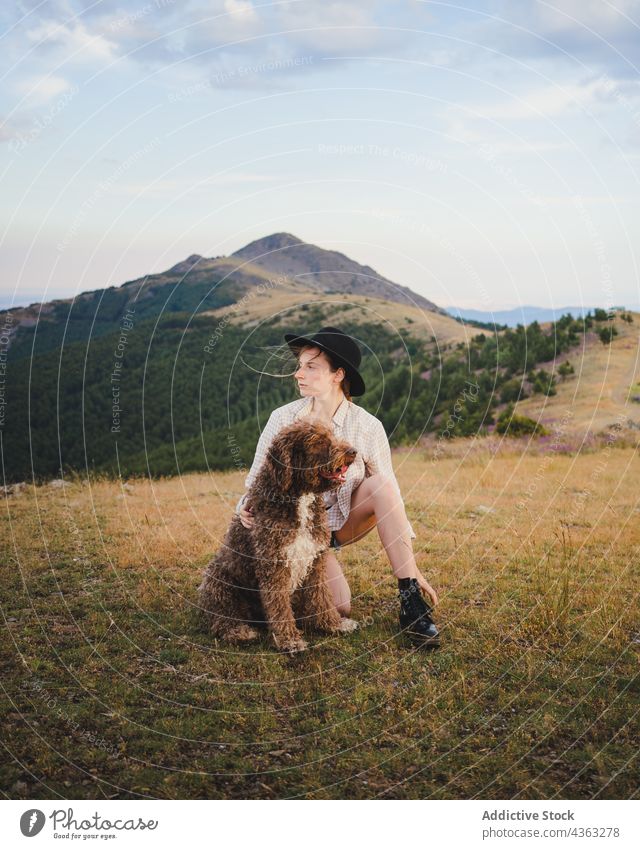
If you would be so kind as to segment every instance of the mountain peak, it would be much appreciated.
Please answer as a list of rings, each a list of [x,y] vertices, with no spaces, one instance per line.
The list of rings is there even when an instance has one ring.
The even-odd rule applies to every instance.
[[[338,251],[327,250],[306,242],[289,233],[278,232],[254,241],[232,254],[233,258],[259,267],[268,273],[296,280],[319,292],[351,294],[372,297],[417,306],[446,315],[448,314],[432,302],[405,287],[388,280],[368,266],[363,266]]]
[[[251,256],[257,256],[291,247],[305,245],[303,240],[289,233],[283,232],[278,232],[251,242],[231,255],[247,259]]]
[[[205,258],[198,254],[192,254],[186,259],[171,267],[166,273],[169,274],[185,274],[189,272],[191,268]]]

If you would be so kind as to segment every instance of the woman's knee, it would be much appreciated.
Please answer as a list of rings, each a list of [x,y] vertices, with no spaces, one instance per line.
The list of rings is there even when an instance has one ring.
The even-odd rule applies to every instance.
[[[391,477],[382,473],[374,473],[367,480],[369,492],[375,503],[388,503],[396,498],[398,494],[396,487]]]
[[[342,571],[341,565],[333,553],[327,551],[326,558],[326,570],[327,582],[336,608],[341,615],[348,615],[351,608],[351,593],[350,588]]]
[[[334,600],[336,608],[342,616],[349,616],[351,609],[351,593],[349,585],[343,574],[341,584]]]
[[[350,592],[348,600],[342,600],[336,604],[336,608],[338,612],[339,612],[341,616],[348,616],[351,611]]]

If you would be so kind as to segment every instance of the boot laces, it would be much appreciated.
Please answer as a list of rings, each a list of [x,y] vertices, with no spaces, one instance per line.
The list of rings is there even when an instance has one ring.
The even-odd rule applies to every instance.
[[[415,619],[425,617],[430,619],[431,609],[421,595],[417,582],[412,583],[408,590],[401,593],[402,603],[408,615]]]

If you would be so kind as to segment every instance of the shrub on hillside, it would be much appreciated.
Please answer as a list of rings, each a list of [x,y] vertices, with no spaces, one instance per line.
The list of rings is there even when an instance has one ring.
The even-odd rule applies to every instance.
[[[601,341],[604,345],[610,344],[613,338],[618,335],[618,331],[614,324],[608,324],[600,329],[598,332],[599,337]]]
[[[596,322],[600,322],[609,320],[610,314],[606,310],[599,308],[594,308],[594,318]]]
[[[538,371],[531,370],[528,376],[529,381],[532,383],[532,390],[534,394],[544,394],[548,396],[556,395],[557,391],[555,385],[555,376],[540,368]]]
[[[505,382],[501,388],[500,403],[508,403],[517,401],[529,397],[521,379],[515,378]]]
[[[514,407],[511,403],[500,415],[497,420],[496,429],[497,433],[515,437],[530,434],[542,436],[549,433],[543,425],[526,416],[514,414]]]
[[[560,375],[563,380],[570,375],[574,374],[575,370],[569,361],[564,361],[566,362],[560,365],[558,371]]]

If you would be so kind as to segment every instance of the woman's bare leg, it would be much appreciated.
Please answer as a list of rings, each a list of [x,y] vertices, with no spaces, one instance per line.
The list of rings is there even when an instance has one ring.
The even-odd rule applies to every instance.
[[[414,555],[405,508],[400,495],[390,479],[381,474],[373,474],[362,482],[352,493],[350,514],[345,525],[334,533],[338,542],[343,545],[356,541],[366,535],[376,525],[379,535],[388,557],[394,574],[398,579],[416,577],[418,571]]]
[[[327,578],[327,584],[337,609],[342,616],[348,616],[351,608],[351,591],[344,575],[340,564],[333,552],[328,551],[325,556],[325,566]]]

